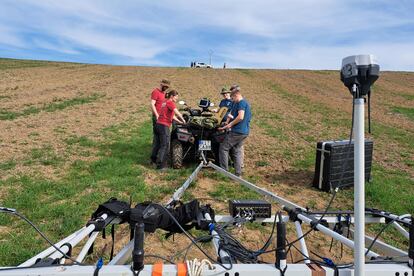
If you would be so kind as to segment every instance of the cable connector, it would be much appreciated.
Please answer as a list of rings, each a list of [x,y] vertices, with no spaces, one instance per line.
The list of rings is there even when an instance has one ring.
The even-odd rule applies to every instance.
[[[325,263],[327,265],[331,267],[335,267],[335,262],[334,264],[333,260],[330,259],[325,257],[322,257],[322,259]]]
[[[298,218],[298,214],[300,214],[302,213],[302,209],[298,208],[292,209],[285,206],[284,205],[283,210],[287,212],[289,216],[289,220],[295,222],[297,221],[301,223],[303,222]]]
[[[208,227],[209,229],[209,230],[210,235],[212,231],[215,230],[215,224],[213,223],[209,223]]]
[[[317,225],[319,225],[319,224],[328,228],[329,228],[329,224],[326,219],[315,219],[317,218],[313,219],[310,223],[311,228],[316,231],[320,231],[317,229]]]
[[[96,264],[94,274],[92,275],[97,276],[98,276],[99,272],[99,271],[102,267],[104,263],[103,260],[103,259],[104,258],[100,257]]]
[[[101,256],[96,264],[96,268],[98,269],[102,268],[103,264],[103,259]]]

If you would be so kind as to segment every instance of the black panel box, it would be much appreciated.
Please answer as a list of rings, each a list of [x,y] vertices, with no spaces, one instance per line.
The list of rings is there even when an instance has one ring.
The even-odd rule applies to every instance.
[[[234,217],[238,215],[240,216],[244,216],[248,214],[253,214],[254,219],[255,218],[270,218],[271,216],[271,204],[268,202],[261,200],[230,200],[229,203],[229,211],[230,215]]]
[[[315,169],[315,173],[313,181],[313,187],[328,192],[337,187],[348,187],[354,185],[354,145],[353,140],[349,146],[349,140],[342,140],[340,141],[322,141],[317,143]],[[365,180],[370,181],[373,149],[373,141],[365,139]]]

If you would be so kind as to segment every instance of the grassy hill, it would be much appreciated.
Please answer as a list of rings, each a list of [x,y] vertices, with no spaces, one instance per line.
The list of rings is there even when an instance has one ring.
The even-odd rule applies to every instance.
[[[252,132],[246,144],[245,178],[298,204],[322,210],[331,196],[311,187],[314,167],[316,141],[345,139],[349,136],[352,104],[351,96],[339,79],[339,71],[212,69],[129,67],[0,59],[0,205],[15,208],[32,220],[53,240],[58,240],[82,226],[99,204],[113,196],[127,201],[131,195],[133,202],[148,200],[163,202],[182,184],[194,167],[190,165],[185,169],[158,173],[148,163],[152,138],[149,107],[149,94],[162,78],[169,78],[181,97],[194,106],[201,97],[209,97],[217,103],[220,99],[219,91],[223,85],[239,84],[246,99],[251,103],[253,113]],[[372,134],[368,136],[374,140],[373,182],[366,184],[367,206],[386,210],[400,214],[414,212],[414,73],[402,72],[383,72],[373,88],[372,109]],[[0,265],[15,265],[36,254],[47,245],[27,225],[13,217],[0,214]],[[234,194],[234,184],[213,173],[205,172],[186,195],[186,199],[197,197],[209,197],[218,200],[251,195],[247,190]],[[353,209],[352,188],[340,192],[333,208]],[[162,243],[166,255],[171,252],[172,241],[165,241],[160,233],[151,237],[154,243]],[[406,245],[391,229],[383,236],[388,242]],[[265,235],[269,230],[247,229],[245,240],[256,230]],[[128,231],[124,229],[119,240],[128,241]],[[217,203],[220,209],[225,210],[225,203]],[[379,228],[370,226],[369,230],[373,233]],[[311,238],[320,238],[316,232]],[[318,249],[325,250],[323,242]]]

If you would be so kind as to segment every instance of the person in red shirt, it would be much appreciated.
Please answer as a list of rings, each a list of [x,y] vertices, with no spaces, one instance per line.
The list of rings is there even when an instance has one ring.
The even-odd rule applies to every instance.
[[[184,124],[186,123],[183,117],[176,107],[176,103],[178,100],[178,92],[174,90],[171,90],[165,93],[166,100],[162,103],[155,129],[155,139],[156,159],[157,169],[165,170],[167,166],[167,162],[170,138],[170,129],[173,119],[180,123]]]
[[[163,79],[160,83],[160,87],[153,90],[151,94],[151,109],[152,113],[153,135],[152,151],[151,158],[151,163],[156,163],[156,159],[157,155],[155,142],[156,144],[155,137],[155,130],[156,122],[158,118],[162,103],[165,101],[165,92],[170,86],[170,81],[165,79]]]

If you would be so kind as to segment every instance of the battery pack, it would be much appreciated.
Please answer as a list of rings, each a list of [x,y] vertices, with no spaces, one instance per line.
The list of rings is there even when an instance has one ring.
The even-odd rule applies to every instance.
[[[328,192],[338,187],[350,187],[354,185],[354,141],[349,146],[349,140],[343,140],[339,141],[322,141],[317,143],[316,153],[315,172],[313,182],[313,187]],[[369,182],[371,175],[371,169],[373,149],[373,141],[365,139],[365,180]]]

